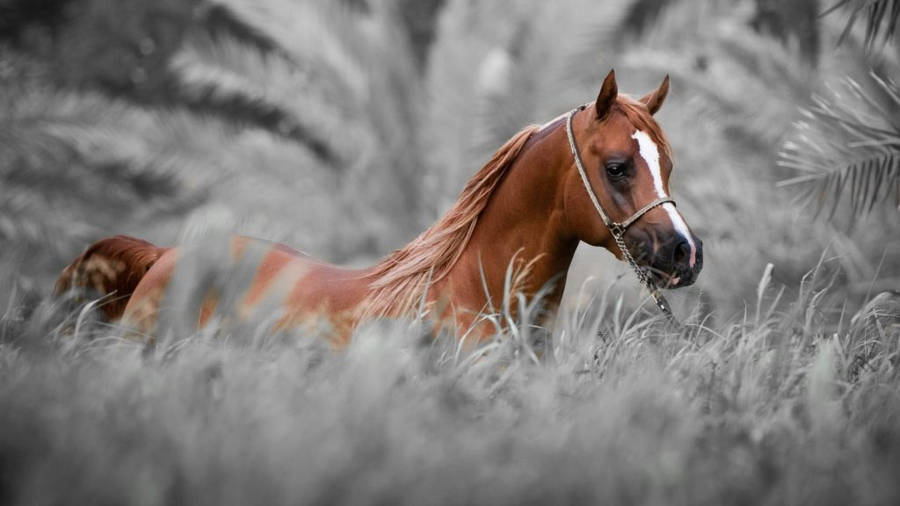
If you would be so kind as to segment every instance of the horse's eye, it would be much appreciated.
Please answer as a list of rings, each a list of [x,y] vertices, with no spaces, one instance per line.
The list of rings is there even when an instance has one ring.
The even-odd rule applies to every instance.
[[[626,173],[626,168],[625,164],[619,163],[611,163],[606,166],[606,171],[608,175],[612,178],[617,179],[624,177]]]

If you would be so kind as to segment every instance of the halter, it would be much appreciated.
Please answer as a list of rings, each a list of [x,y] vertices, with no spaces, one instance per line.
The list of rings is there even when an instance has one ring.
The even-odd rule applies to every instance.
[[[669,197],[661,197],[645,205],[624,221],[616,222],[612,220],[602,207],[588,179],[573,133],[572,123],[574,115],[578,112],[584,110],[586,106],[582,105],[572,111],[567,115],[566,130],[570,149],[579,173],[587,193],[603,223],[609,230],[622,253],[636,274],[641,284],[647,288],[661,312],[665,314],[670,321],[675,321],[670,305],[651,278],[639,267],[624,240],[624,235],[629,227],[652,209],[665,203],[671,203],[675,206],[675,201]]]

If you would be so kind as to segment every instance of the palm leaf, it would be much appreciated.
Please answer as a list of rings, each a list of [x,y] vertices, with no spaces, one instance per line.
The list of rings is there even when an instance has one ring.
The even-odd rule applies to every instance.
[[[873,72],[870,76],[873,86],[871,92],[853,79],[847,78],[826,97],[816,97],[814,106],[804,111],[804,119],[795,125],[792,138],[784,145],[777,164],[795,172],[794,176],[781,182],[781,186],[797,187],[800,191],[800,199],[814,206],[817,214],[825,211],[831,220],[842,203],[846,203],[849,214],[853,217],[865,216],[880,203],[893,199],[895,205],[900,206],[900,123],[897,119],[900,108],[900,87],[896,82],[884,79]]]
[[[341,192],[352,196],[349,212],[386,217],[385,228],[404,230],[404,221],[416,221],[422,162],[418,145],[421,97],[421,76],[411,57],[403,57],[409,43],[389,2],[371,2],[366,9],[353,9],[344,2],[325,3],[311,0],[268,0],[261,2],[246,0],[205,0],[264,42],[265,46],[223,33],[191,36],[173,59],[170,67],[182,94],[193,110],[235,111],[225,116],[234,119],[248,118],[250,123],[297,142],[320,158],[314,166],[330,169],[341,181]],[[393,241],[390,235],[378,230],[379,240]]]
[[[848,9],[850,13],[848,20],[838,42],[844,42],[859,19],[865,23],[865,47],[871,50],[879,40],[886,43],[892,40],[897,32],[897,26],[900,21],[900,0],[840,0],[823,12],[823,16],[833,12],[841,8]]]
[[[340,120],[343,115],[340,110],[322,97],[321,87],[313,86],[309,77],[293,62],[277,54],[265,54],[254,48],[224,35],[215,40],[205,37],[195,37],[174,56],[170,67],[180,86],[181,94],[197,107],[221,111],[231,111],[229,117],[253,117],[254,123],[306,145],[325,162],[335,168],[347,163],[336,154],[336,149],[325,140],[333,138],[347,127]]]
[[[161,217],[181,214],[202,202],[211,181],[221,170],[217,165],[203,163],[186,145],[201,140],[204,130],[219,136],[219,131],[196,121],[186,130],[190,135],[181,135],[175,124],[182,115],[174,112],[157,113],[93,94],[56,92],[36,87],[27,91],[11,91],[0,105],[0,198],[4,203],[0,211],[6,218],[0,229],[0,243],[39,247],[70,256],[73,247],[80,247],[90,234],[96,234],[101,230],[121,229],[131,220],[151,214]]]

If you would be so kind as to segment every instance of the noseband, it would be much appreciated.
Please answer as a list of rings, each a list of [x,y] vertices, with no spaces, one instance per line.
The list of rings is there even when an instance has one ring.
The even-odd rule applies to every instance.
[[[572,126],[573,118],[577,112],[584,110],[586,106],[582,105],[570,112],[567,117],[566,130],[570,149],[579,173],[587,193],[603,223],[609,230],[623,255],[635,272],[641,284],[647,288],[654,300],[657,306],[671,321],[675,320],[668,302],[653,281],[637,263],[624,241],[624,235],[629,227],[652,209],[665,203],[676,203],[671,197],[662,197],[648,203],[625,220],[621,222],[616,222],[612,220],[602,207],[588,179],[575,139]]]

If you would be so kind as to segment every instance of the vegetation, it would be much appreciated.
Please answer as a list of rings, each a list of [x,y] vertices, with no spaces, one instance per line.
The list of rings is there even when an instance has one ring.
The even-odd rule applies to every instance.
[[[900,194],[900,47],[896,40],[898,1],[774,2],[763,0],[408,1],[404,0],[286,1],[0,0],[0,284],[9,288],[0,294],[0,503],[427,503],[894,504],[900,499],[900,375],[900,224],[896,208]],[[470,174],[505,140],[528,123],[541,123],[593,97],[609,67],[616,67],[621,89],[643,94],[670,73],[674,88],[659,116],[677,157],[672,185],[679,207],[706,246],[706,265],[697,285],[670,295],[686,327],[674,330],[652,315],[626,268],[601,250],[580,249],[557,327],[535,330],[525,318],[476,347],[429,337],[419,322],[378,322],[360,331],[348,350],[336,354],[314,335],[272,333],[265,324],[159,336],[154,347],[123,338],[119,329],[97,321],[93,305],[72,309],[46,297],[59,270],[93,239],[122,232],[166,245],[209,234],[238,232],[285,242],[332,261],[363,264],[401,245],[447,209]]]
[[[415,324],[374,325],[360,332],[347,351],[335,354],[314,336],[210,332],[149,347],[117,337],[109,328],[68,321],[81,329],[73,335],[48,325],[50,308],[17,325],[7,316],[0,372],[0,442],[4,504],[101,502],[155,504],[437,503],[796,504],[895,504],[900,495],[895,473],[900,462],[900,375],[897,368],[900,297],[881,295],[837,325],[825,323],[844,298],[825,287],[831,279],[826,266],[806,279],[801,295],[782,313],[777,289],[760,283],[759,300],[744,319],[712,328],[697,324],[677,333],[642,313],[623,310],[621,296],[597,293],[580,312],[572,313],[539,359],[524,336],[527,327],[514,327],[475,353],[460,352],[455,339],[430,340]]]
[[[806,112],[807,120],[797,123],[797,141],[787,143],[780,165],[800,171],[801,175],[783,183],[807,185],[806,197],[820,210],[829,206],[831,218],[846,194],[851,215],[867,214],[879,201],[892,201],[900,211],[900,127],[895,119],[900,111],[900,88],[896,81],[898,63],[895,56],[869,68],[868,75],[861,77],[868,83],[862,84],[853,77],[848,77],[829,91],[828,96],[814,98],[815,105]],[[851,14],[839,39],[839,43],[845,40],[861,14],[866,20],[863,46],[870,52],[880,38],[886,46],[893,40],[900,17],[900,2],[889,0],[841,0],[829,12],[843,6],[851,7]]]

